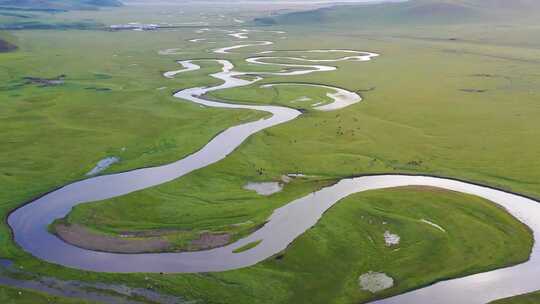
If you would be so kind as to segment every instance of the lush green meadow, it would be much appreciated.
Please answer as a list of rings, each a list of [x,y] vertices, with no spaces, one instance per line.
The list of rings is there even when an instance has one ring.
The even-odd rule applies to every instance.
[[[205,74],[209,71],[206,67],[186,80],[167,80],[160,74],[164,71],[178,68],[173,58],[158,55],[159,48],[155,46],[161,44],[164,48],[177,46],[181,42],[177,35],[168,38],[156,35],[147,38],[159,40],[154,44],[147,44],[147,40],[142,42],[136,32],[116,33],[92,32],[17,32],[17,42],[21,51],[2,54],[2,91],[0,104],[3,129],[2,142],[6,143],[0,151],[1,155],[3,190],[0,194],[4,215],[10,209],[35,196],[74,180],[81,179],[102,158],[113,155],[119,156],[123,161],[113,167],[111,171],[121,171],[171,162],[197,150],[216,134],[228,126],[255,119],[263,114],[246,111],[238,112],[210,109],[202,109],[192,104],[180,102],[171,96],[173,91],[181,88],[211,82]],[[24,77],[52,78],[63,74],[67,75],[63,85],[43,87],[35,84],[26,84]],[[7,229],[4,225],[2,237],[3,251],[7,248],[4,244],[9,243]],[[106,49],[93,47],[96,40],[111,47]]]
[[[360,37],[351,42],[339,37],[320,43],[319,48],[341,47],[379,52],[383,55],[371,62],[338,62],[338,71],[291,77],[271,76],[249,88],[240,88],[215,92],[210,97],[247,103],[278,104],[308,109],[299,119],[257,134],[225,160],[168,184],[104,202],[77,206],[68,220],[107,232],[131,230],[169,228],[222,231],[248,221],[254,223],[245,227],[248,231],[264,221],[275,208],[317,188],[326,180],[365,173],[404,172],[426,173],[463,178],[526,193],[535,196],[538,188],[537,178],[540,172],[531,166],[536,156],[538,131],[534,117],[539,114],[536,105],[537,89],[534,63],[491,58],[486,49],[469,43],[437,42],[390,38],[380,41],[364,40]],[[326,113],[312,110],[304,105],[290,102],[304,95],[321,102],[326,100],[325,91],[318,88],[289,87],[259,88],[260,84],[286,81],[328,84],[356,91],[373,90],[361,93],[366,99],[361,103],[340,111]],[[242,189],[247,182],[279,180],[282,174],[298,172],[314,176],[315,183],[304,181],[287,185],[283,192],[267,198]],[[305,49],[314,37],[304,39],[288,39],[276,45],[276,49]],[[511,51],[530,59],[539,51],[501,46],[501,51]],[[239,54],[228,55],[243,72],[258,68],[244,63]],[[327,54],[328,58],[339,57],[343,54]],[[497,46],[489,46],[489,51],[497,50]],[[185,79],[186,75],[179,74],[178,79]],[[514,157],[518,146],[519,150],[519,157]],[[481,54],[467,54],[473,50]],[[468,90],[486,90],[477,93]],[[143,214],[146,221],[139,221]]]
[[[231,60],[240,71],[280,69],[250,65],[243,60],[261,50],[351,49],[378,52],[382,56],[370,62],[336,62],[337,71],[290,77],[268,77],[250,87],[214,92],[210,97],[237,102],[286,105],[307,110],[299,119],[256,134],[223,161],[166,184],[102,202],[84,204],[75,208],[66,220],[85,226],[96,233],[116,235],[126,231],[144,232],[165,229],[180,231],[171,238],[178,250],[204,232],[230,232],[235,239],[259,227],[276,208],[346,176],[373,173],[425,173],[460,178],[540,197],[540,167],[535,166],[540,148],[539,97],[540,40],[531,39],[538,30],[535,26],[488,28],[488,24],[426,26],[374,29],[329,27],[314,34],[309,26],[282,25],[276,28],[287,30],[287,40],[268,33],[250,33],[250,40],[275,40],[275,46],[246,48],[222,57]],[[180,68],[174,60],[217,57],[208,50],[237,43],[233,38],[217,32],[203,34],[216,44],[186,42],[199,36],[191,27],[172,31],[147,32],[63,31],[16,31],[8,38],[20,47],[17,52],[0,53],[0,141],[4,143],[0,149],[0,213],[4,218],[11,209],[42,193],[85,176],[101,158],[118,155],[122,161],[105,171],[109,173],[173,162],[197,150],[224,128],[266,116],[262,113],[204,108],[172,98],[172,92],[183,88],[215,84],[208,74],[220,70],[217,64],[203,61],[201,70],[166,80],[161,73]],[[183,275],[103,274],[83,272],[41,262],[21,251],[11,240],[6,224],[0,228],[0,257],[9,258],[33,272],[68,279],[113,282],[145,287],[149,276],[159,290],[210,303],[355,303],[395,294],[438,281],[526,261],[532,243],[529,231],[502,210],[483,200],[460,194],[426,188],[410,188],[355,194],[336,205],[320,221],[279,256],[249,268],[224,273]],[[306,82],[341,87],[361,93],[365,101],[340,111],[320,113],[309,106],[316,101],[328,101],[327,90],[309,87],[278,87],[261,89],[261,83]],[[396,279],[395,287],[375,296],[359,289],[358,276],[370,270],[384,272]],[[242,188],[248,181],[277,181],[287,173],[303,173],[310,177],[295,179],[280,192],[265,198]],[[66,74],[63,85],[41,87],[26,83],[24,77],[52,78]],[[385,246],[382,235],[387,229],[402,236],[399,252]],[[116,23],[114,14],[107,10],[94,18],[101,23]],[[180,48],[178,55],[158,55],[159,49]],[[447,234],[418,220],[427,219],[445,228]],[[65,18],[77,20],[89,12],[70,12]],[[14,297],[11,289],[1,289],[0,296]],[[318,54],[319,58],[338,58],[343,54]],[[128,15],[118,15],[118,21],[130,22]],[[306,96],[314,102],[292,102]],[[151,21],[141,10],[134,13]],[[281,52],[287,55],[313,55]]]
[[[536,292],[537,293],[532,293],[524,295],[514,297],[497,301],[495,301],[491,304],[531,304],[538,303],[540,300],[540,293]]]
[[[66,278],[118,282],[135,286],[146,286],[149,282],[161,291],[180,295],[207,303],[310,303],[361,303],[381,297],[393,295],[443,279],[480,272],[497,267],[521,262],[526,259],[532,243],[528,229],[508,216],[505,211],[482,199],[458,193],[425,187],[409,187],[366,192],[346,198],[325,214],[319,223],[294,242],[287,250],[260,264],[244,269],[219,273],[176,275],[143,274],[139,275],[119,275],[86,273],[42,265],[37,267],[31,263],[22,263],[28,268]],[[395,283],[394,287],[375,295],[361,289],[358,284],[358,276],[371,271],[383,272],[392,277]],[[385,244],[383,235],[386,230],[401,236],[400,245],[390,247]],[[420,220],[427,220],[442,227],[444,232]]]

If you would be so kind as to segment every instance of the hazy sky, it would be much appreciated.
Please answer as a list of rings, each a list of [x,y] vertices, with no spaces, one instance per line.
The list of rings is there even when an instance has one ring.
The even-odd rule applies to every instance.
[[[122,0],[125,4],[140,5],[180,5],[186,5],[203,4],[207,5],[213,3],[217,3],[241,5],[256,4],[279,5],[295,6],[300,5],[326,5],[336,3],[367,3],[388,2],[407,1],[405,0]]]
[[[145,2],[149,3],[156,2],[184,3],[189,2],[195,3],[200,2],[255,2],[276,3],[320,3],[351,3],[374,2],[395,1],[397,0],[168,0],[164,1],[158,0],[125,0],[126,3],[133,2]]]

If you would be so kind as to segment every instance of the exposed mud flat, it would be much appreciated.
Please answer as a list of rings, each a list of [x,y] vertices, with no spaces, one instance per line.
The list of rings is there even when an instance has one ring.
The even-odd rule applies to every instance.
[[[192,241],[190,245],[189,250],[202,250],[220,247],[228,244],[231,239],[231,235],[228,233],[214,233],[206,232],[201,234],[199,238]]]
[[[67,225],[58,223],[54,225],[55,232],[62,240],[80,247],[92,250],[105,252],[126,253],[159,252],[167,251],[170,247],[170,243],[162,238],[154,237],[146,237],[143,239],[132,239],[100,234],[95,233],[82,226],[74,224],[72,225]]]

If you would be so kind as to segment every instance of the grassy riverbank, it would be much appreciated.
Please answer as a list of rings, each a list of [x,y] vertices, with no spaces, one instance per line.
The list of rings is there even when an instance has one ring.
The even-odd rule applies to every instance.
[[[35,196],[74,180],[81,179],[102,159],[109,156],[117,156],[122,160],[110,168],[108,173],[171,162],[198,149],[219,132],[228,126],[255,119],[265,114],[246,111],[236,112],[212,109],[202,109],[198,106],[180,102],[170,95],[179,88],[205,84],[213,81],[206,76],[209,70],[205,68],[183,80],[167,80],[161,76],[162,71],[178,68],[173,58],[158,55],[159,45],[164,48],[176,46],[173,37],[153,36],[148,38],[157,40],[154,45],[141,42],[137,33],[73,32],[29,32],[19,32],[15,35],[19,51],[1,54],[2,68],[0,74],[2,81],[0,100],[2,133],[0,137],[5,144],[0,153],[2,191],[0,195],[1,209],[4,217],[8,211]],[[3,225],[1,241],[4,254],[9,247],[8,228]],[[88,52],[97,39],[111,47]],[[64,74],[63,84],[48,84],[48,79],[56,78]],[[24,77],[41,78],[43,83],[32,83]]]
[[[174,294],[208,303],[332,303],[364,303],[380,297],[393,295],[429,284],[438,280],[462,276],[520,262],[526,260],[532,244],[529,230],[508,215],[505,211],[482,199],[468,195],[426,187],[408,187],[373,191],[350,196],[331,208],[315,227],[309,230],[283,252],[253,267],[220,273],[174,275],[146,274],[121,275],[88,273],[65,269],[60,267],[34,264],[31,260],[19,260],[25,265],[25,269],[33,269],[66,278],[118,282],[122,282],[134,286],[155,286],[159,291]],[[374,294],[362,290],[358,283],[358,276],[371,271],[383,272],[394,279],[395,285],[390,289]],[[383,238],[386,231],[400,236],[399,245],[388,246]]]
[[[74,209],[67,220],[104,235],[163,230],[181,231],[169,240],[180,250],[204,232],[231,233],[232,240],[255,229],[278,207],[345,176],[367,173],[394,172],[428,173],[462,178],[540,197],[540,167],[534,166],[540,146],[538,62],[540,41],[535,41],[536,26],[495,27],[480,23],[466,26],[446,25],[400,29],[329,28],[314,34],[311,27],[286,27],[288,39],[279,39],[270,34],[250,33],[250,40],[275,40],[273,47],[240,49],[237,54],[224,55],[242,71],[279,69],[246,64],[243,59],[260,49],[360,49],[383,54],[371,62],[338,62],[338,71],[291,77],[269,77],[253,87],[216,92],[211,96],[248,103],[281,104],[309,110],[297,120],[256,134],[225,160],[170,183],[103,202],[84,204]],[[198,149],[226,127],[265,116],[260,113],[203,108],[171,98],[173,90],[217,83],[206,75],[220,69],[215,63],[201,63],[203,69],[168,80],[161,77],[161,72],[179,68],[173,60],[216,57],[207,50],[235,44],[236,40],[219,32],[198,35],[188,28],[170,32],[18,31],[9,38],[20,48],[15,52],[0,54],[0,141],[4,144],[0,150],[0,213],[5,217],[8,211],[35,196],[84,176],[99,160],[112,155],[122,159],[105,173],[172,162]],[[349,197],[327,213],[319,223],[290,246],[284,254],[247,269],[217,274],[175,275],[119,275],[82,272],[40,262],[14,246],[5,223],[0,230],[0,255],[35,273],[67,279],[122,283],[144,287],[151,282],[160,291],[210,303],[354,303],[398,293],[443,279],[486,270],[526,260],[532,239],[524,227],[497,208],[483,200],[459,194],[422,188],[371,192]],[[328,101],[327,90],[312,87],[259,89],[258,84],[276,82],[309,82],[341,87],[363,94],[364,101],[341,111],[324,113],[310,109],[314,101]],[[374,297],[358,288],[358,276],[371,270],[385,272],[396,280],[395,287]],[[286,173],[304,173],[311,177],[295,179],[281,192],[265,198],[242,188],[249,181],[278,181]],[[27,84],[24,77],[53,78],[65,74],[64,84],[50,86]],[[386,229],[403,237],[398,252],[385,246],[382,236]],[[189,43],[187,39],[207,36],[217,44]],[[180,48],[178,55],[158,55],[159,49]],[[333,59],[341,54],[290,54]],[[422,222],[423,218],[444,227],[446,233]],[[114,20],[109,11],[97,21]],[[292,102],[306,96],[313,101]],[[131,20],[124,15],[117,17],[127,22]]]
[[[540,94],[535,85],[539,80],[534,71],[536,64],[532,56],[538,53],[535,49],[477,44],[394,38],[372,40],[359,35],[355,40],[337,36],[320,43],[319,48],[367,49],[383,54],[371,62],[337,62],[338,71],[290,77],[271,76],[251,87],[213,92],[210,97],[247,103],[276,104],[308,109],[299,119],[255,135],[225,160],[170,183],[105,202],[77,206],[67,220],[106,233],[167,229],[190,230],[193,239],[202,231],[227,232],[243,234],[263,223],[273,209],[317,188],[327,180],[364,173],[396,172],[425,173],[463,178],[537,196],[539,170],[526,165],[534,162],[538,143],[534,139],[538,134],[535,117],[540,114],[534,98]],[[285,82],[319,83],[341,87],[363,94],[364,101],[341,111],[323,112],[313,110],[310,105],[319,101],[327,101],[326,90],[312,87],[287,87],[259,88],[262,83]],[[285,174],[298,172],[316,177],[298,184],[286,185],[283,192],[270,197],[263,197],[242,188],[249,181],[275,181]],[[279,41],[275,49],[304,49],[315,36]],[[226,56],[238,64],[238,70],[249,71],[258,68],[239,60],[247,55],[234,54]],[[493,58],[495,52],[507,53],[508,58]],[[325,58],[338,58],[344,54],[325,54]],[[309,102],[293,102],[303,97],[311,98]],[[189,79],[187,74],[180,74],[177,79]],[[512,157],[519,146],[520,158]],[[240,232],[237,228],[239,223],[247,223]],[[297,29],[288,35],[299,37]],[[185,237],[176,243],[185,246]],[[241,52],[249,52],[255,49],[245,49]]]
[[[536,293],[532,293],[509,298],[496,301],[495,301],[490,304],[532,304],[539,303],[540,301],[540,292],[534,292]]]

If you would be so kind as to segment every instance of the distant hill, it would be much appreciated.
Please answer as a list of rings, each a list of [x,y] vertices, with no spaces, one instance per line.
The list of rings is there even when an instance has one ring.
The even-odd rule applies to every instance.
[[[0,38],[0,53],[12,51],[17,49],[17,47],[9,42]]]
[[[95,9],[101,7],[112,7],[121,6],[123,3],[118,0],[0,0],[0,7],[20,8],[42,10],[76,10]]]
[[[504,20],[520,18],[529,19],[540,16],[540,0],[411,0],[406,2],[394,3],[386,3],[367,5],[345,5],[306,11],[289,13],[276,16],[259,18],[254,21],[260,25],[281,24],[307,24],[314,23],[325,24],[339,23],[343,24],[348,23],[367,25],[383,25],[453,23]]]

